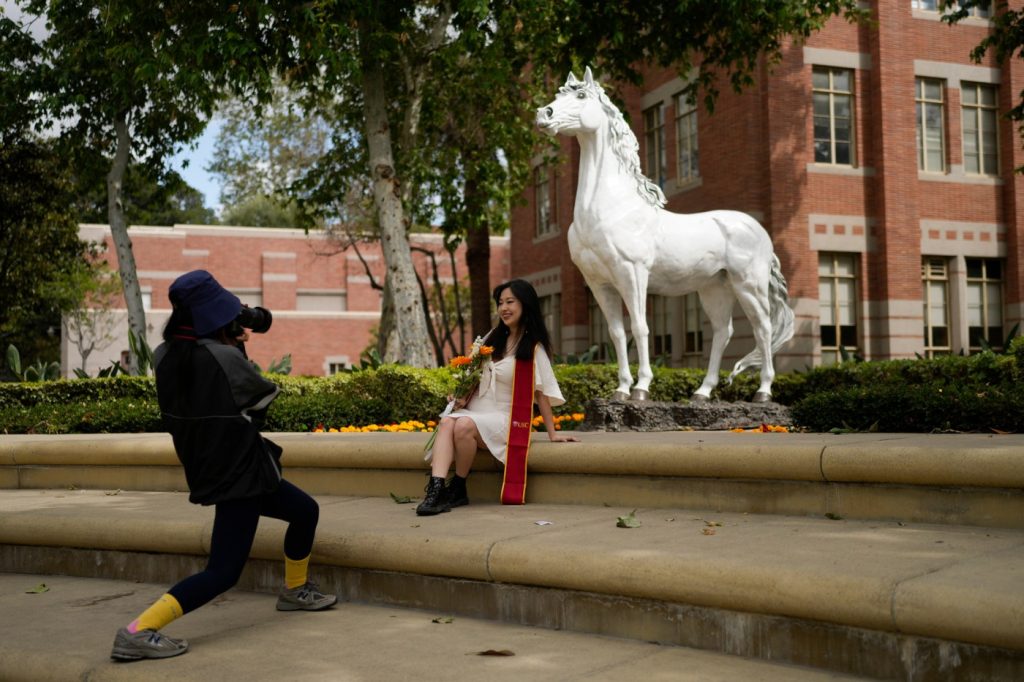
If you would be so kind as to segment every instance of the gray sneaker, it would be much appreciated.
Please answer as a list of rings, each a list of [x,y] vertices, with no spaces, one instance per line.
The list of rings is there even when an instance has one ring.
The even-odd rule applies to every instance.
[[[317,611],[329,608],[337,602],[337,596],[321,593],[317,584],[308,580],[304,585],[292,589],[284,588],[280,594],[276,606],[278,611],[293,611],[298,610]]]
[[[189,646],[187,640],[168,637],[155,630],[150,629],[140,630],[134,633],[129,632],[125,626],[117,632],[110,657],[116,660],[127,661],[138,660],[146,658],[164,658],[176,656],[185,653]]]

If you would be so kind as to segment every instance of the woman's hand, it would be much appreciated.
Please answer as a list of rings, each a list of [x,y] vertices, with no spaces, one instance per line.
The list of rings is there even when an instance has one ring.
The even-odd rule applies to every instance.
[[[566,435],[555,433],[549,433],[549,440],[552,442],[580,442],[578,438],[574,436]]]

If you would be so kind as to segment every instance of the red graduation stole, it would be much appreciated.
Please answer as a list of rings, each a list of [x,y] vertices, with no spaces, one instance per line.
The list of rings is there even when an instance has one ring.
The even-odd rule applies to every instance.
[[[512,403],[508,435],[506,457],[501,496],[501,504],[520,505],[525,503],[528,452],[530,447],[534,397],[534,365],[533,360],[516,359],[513,377]]]

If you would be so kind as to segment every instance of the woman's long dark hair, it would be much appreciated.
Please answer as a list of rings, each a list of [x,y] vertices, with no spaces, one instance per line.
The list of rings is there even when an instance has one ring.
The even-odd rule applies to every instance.
[[[497,306],[504,290],[509,289],[522,306],[522,315],[519,324],[523,331],[522,336],[516,350],[516,359],[532,360],[536,344],[541,344],[548,356],[553,357],[549,333],[544,322],[537,293],[530,283],[522,279],[515,279],[498,285],[493,291],[492,297]],[[495,349],[492,356],[495,361],[502,359],[505,355],[511,330],[503,321],[499,320],[498,325],[488,333],[485,341]]]

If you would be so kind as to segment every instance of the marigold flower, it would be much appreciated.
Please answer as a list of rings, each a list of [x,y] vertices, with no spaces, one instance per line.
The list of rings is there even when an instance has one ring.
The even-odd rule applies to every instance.
[[[451,367],[455,368],[460,367],[467,365],[471,363],[471,358],[464,356],[455,356],[450,362]]]
[[[486,356],[490,356],[493,352],[494,348],[490,346],[481,346],[479,350],[480,355]]]

